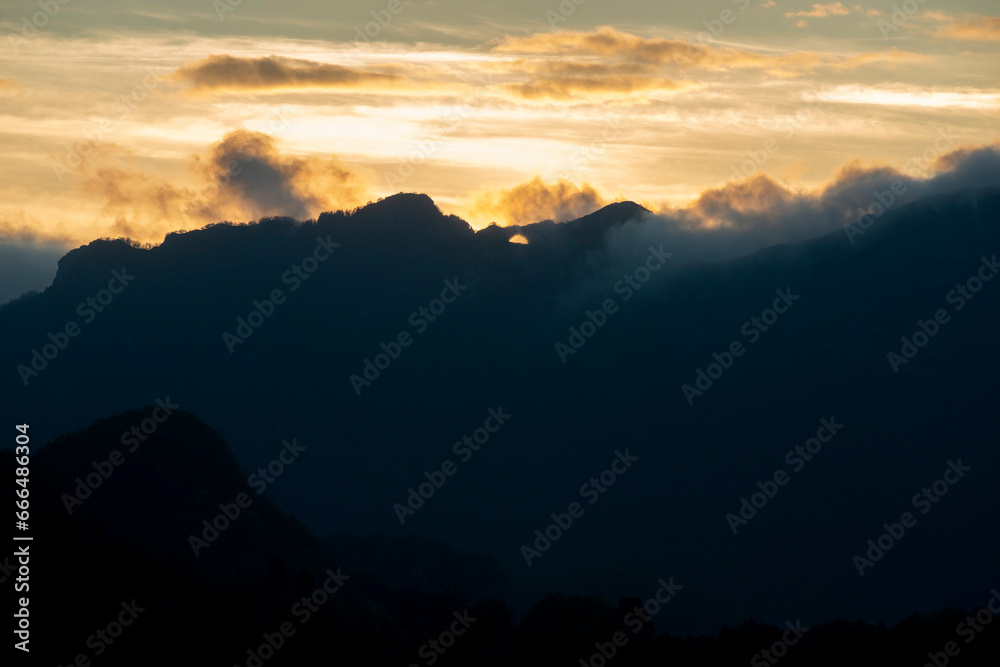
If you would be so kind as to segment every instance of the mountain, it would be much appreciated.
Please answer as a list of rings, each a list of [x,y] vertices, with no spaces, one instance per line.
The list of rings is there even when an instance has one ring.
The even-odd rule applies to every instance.
[[[837,620],[808,627],[798,621],[780,627],[749,621],[709,636],[683,638],[659,633],[659,610],[643,617],[636,609],[651,602],[623,596],[615,606],[597,597],[547,595],[516,621],[504,602],[495,598],[472,600],[458,584],[465,582],[480,588],[497,574],[487,558],[464,556],[425,538],[368,538],[338,534],[318,541],[299,524],[273,507],[251,473],[240,470],[220,434],[186,411],[168,412],[162,405],[124,412],[52,441],[31,458],[30,574],[18,573],[22,595],[30,596],[31,655],[37,662],[126,665],[150,661],[149,646],[171,646],[181,637],[198,651],[198,661],[242,665],[302,665],[335,652],[340,665],[432,664],[548,666],[610,653],[624,667],[698,660],[733,665],[788,641],[788,665],[837,665],[850,657],[856,665],[922,660],[921,646],[945,646],[956,626],[968,628],[966,612],[952,608],[925,618],[915,614],[893,628]],[[997,637],[992,633],[961,649],[965,665],[990,665],[995,660]],[[184,536],[206,515],[219,533],[195,556]],[[0,585],[13,581],[17,556],[0,561]],[[111,446],[134,435],[134,425],[147,437],[132,451]],[[0,484],[9,496],[19,487],[7,475]],[[14,468],[12,449],[0,450],[0,461]],[[242,492],[253,497],[249,504],[237,500]],[[78,504],[66,500],[73,494],[83,497]],[[237,515],[231,501],[245,505]]]
[[[96,420],[168,399],[216,428],[244,470],[257,470],[279,455],[286,440],[306,449],[266,491],[276,506],[316,534],[432,540],[493,559],[506,578],[512,609],[522,614],[545,595],[647,596],[671,575],[686,588],[656,625],[676,633],[710,633],[752,617],[779,626],[791,617],[810,622],[839,617],[894,623],[913,613],[978,605],[998,583],[998,519],[977,509],[989,503],[1000,449],[994,419],[999,288],[987,281],[969,298],[955,296],[999,251],[1000,194],[995,190],[968,190],[930,197],[891,210],[854,243],[842,231],[721,262],[696,259],[689,236],[663,232],[660,222],[635,204],[618,203],[577,221],[521,226],[528,245],[508,243],[501,229],[474,231],[421,195],[398,195],[351,212],[330,213],[306,224],[280,218],[169,235],[162,245],[146,250],[124,241],[97,241],[64,256],[52,287],[0,308],[0,347],[6,415],[31,425],[37,443],[88,427]],[[854,559],[908,510],[918,518],[901,542],[861,577]],[[529,566],[522,550],[575,501],[585,512]],[[911,500],[959,461],[972,469],[924,515]],[[790,478],[733,533],[732,516],[780,470]],[[844,426],[809,460],[792,452],[818,434],[824,420]],[[591,484],[626,451],[638,460],[601,493]],[[486,426],[491,410],[511,416],[476,450],[461,442]],[[890,360],[921,327],[936,331],[905,363]],[[422,504],[408,498],[424,483],[435,487]],[[928,572],[948,573],[944,580],[924,586]],[[929,322],[942,309],[948,318],[935,329]],[[422,580],[412,571],[393,583]],[[449,459],[457,471],[439,480]]]
[[[165,645],[181,636],[199,649],[200,660],[247,660],[246,652],[287,621],[300,631],[289,637],[278,664],[300,664],[337,643],[349,664],[404,662],[410,645],[448,621],[455,606],[480,610],[455,585],[383,579],[353,555],[369,548],[364,540],[343,535],[324,545],[299,523],[274,507],[259,483],[262,473],[241,471],[222,437],[189,412],[152,406],[103,419],[82,430],[55,439],[31,458],[31,528],[29,589],[34,659],[70,663],[81,653],[111,664],[132,664],[153,645]],[[458,569],[491,570],[485,559],[465,556],[437,544],[414,550],[413,545],[388,538],[380,564],[389,572],[405,568],[432,571],[443,561]],[[313,609],[300,601],[325,585],[343,587]],[[126,627],[116,643],[118,628],[96,634],[118,618]],[[0,452],[7,467],[15,467],[11,449]],[[8,477],[2,485],[11,497],[16,487]],[[408,611],[415,604],[425,611],[414,617]],[[5,573],[12,564],[9,557],[2,563]]]

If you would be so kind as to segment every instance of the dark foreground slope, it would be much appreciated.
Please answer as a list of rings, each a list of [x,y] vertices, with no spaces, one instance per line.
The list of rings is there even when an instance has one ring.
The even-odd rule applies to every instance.
[[[792,666],[919,664],[951,642],[961,645],[962,665],[994,665],[1000,637],[992,626],[970,636],[967,612],[951,609],[928,617],[912,616],[893,629],[843,620],[810,626],[792,623],[794,631],[749,621],[706,637],[672,637],[670,618],[642,616],[639,598],[622,598],[614,605],[598,598],[551,595],[539,600],[518,620],[502,599],[475,599],[459,586],[470,571],[490,572],[489,558],[464,556],[424,540],[362,539],[341,535],[321,545],[305,528],[273,507],[265,493],[259,496],[219,435],[186,411],[174,412],[135,452],[115,446],[122,433],[158,414],[152,407],[102,419],[85,430],[58,438],[32,459],[30,588],[31,660],[40,664],[168,664],[185,655],[195,664],[276,665],[336,664],[347,665],[541,666],[599,664],[602,652],[622,666],[672,664],[744,665],[749,659],[765,665],[765,649]],[[196,556],[190,546],[189,533],[199,531],[206,516],[220,531]],[[253,501],[228,521],[219,521],[220,508],[246,492]],[[103,478],[79,504],[65,501],[94,471]],[[13,585],[16,558],[6,557],[1,586]],[[417,570],[439,579],[431,584],[411,581]],[[2,450],[0,456],[5,470],[14,466],[11,450]],[[102,464],[108,451],[118,451],[110,470]],[[6,474],[1,487],[9,497],[15,488]],[[375,554],[371,568],[357,559],[363,553]]]
[[[892,210],[853,245],[843,233],[767,250],[727,263],[699,263],[676,248],[635,205],[621,204],[581,221],[521,228],[530,245],[508,244],[509,230],[473,230],[417,194],[393,197],[351,214],[329,214],[308,225],[279,220],[170,235],[162,245],[146,251],[122,242],[95,242],[64,257],[52,288],[0,309],[0,380],[11,420],[30,422],[39,442],[166,397],[217,427],[247,471],[264,466],[293,438],[307,450],[266,490],[279,506],[317,533],[424,536],[494,558],[509,580],[512,607],[520,612],[547,593],[651,596],[667,577],[685,586],[660,623],[679,632],[710,632],[752,617],[776,624],[801,617],[806,624],[839,617],[895,622],[911,613],[982,604],[999,580],[1000,542],[994,494],[999,452],[996,422],[1000,281],[987,282],[969,299],[952,294],[1000,251],[1000,198],[994,191],[942,195]],[[855,558],[907,511],[918,519],[894,547],[860,574]],[[949,316],[932,339],[895,372],[886,357],[940,310]],[[576,501],[585,513],[528,566],[523,548]],[[65,344],[26,385],[17,369],[50,341],[48,334]],[[959,461],[971,469],[940,498],[913,501]],[[845,425],[810,459],[793,452],[818,433],[823,419]],[[136,276],[98,313],[85,302],[107,288],[115,270]],[[456,443],[491,423],[489,410],[511,415],[478,451]],[[743,504],[780,471],[790,477],[756,513]],[[410,491],[439,476],[448,459],[456,469],[422,505]],[[598,479],[626,449],[637,461],[609,487]],[[612,312],[590,338],[574,338],[586,322],[611,298]],[[651,251],[661,245],[673,255],[638,288]],[[770,319],[778,290],[792,302],[787,312]],[[729,362],[724,355],[736,341],[746,352]],[[80,333],[64,340],[57,334],[73,321]],[[744,506],[746,526],[726,519]]]

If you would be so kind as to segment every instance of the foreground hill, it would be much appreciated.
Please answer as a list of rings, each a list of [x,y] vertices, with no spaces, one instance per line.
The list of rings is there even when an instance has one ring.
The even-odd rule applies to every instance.
[[[631,596],[614,605],[595,597],[549,595],[535,602],[519,620],[500,599],[472,599],[457,584],[472,582],[467,574],[488,579],[495,568],[484,558],[463,556],[426,540],[364,539],[339,534],[321,541],[274,507],[237,466],[224,439],[187,411],[174,412],[133,452],[116,447],[121,433],[165,414],[152,406],[100,420],[86,429],[57,438],[32,459],[30,582],[31,659],[52,664],[130,665],[151,662],[151,646],[167,653],[180,642],[197,653],[197,664],[278,665],[314,664],[333,654],[343,665],[571,665],[604,653],[623,666],[700,663],[735,665],[787,653],[783,665],[915,664],[952,642],[961,646],[962,665],[994,665],[999,636],[991,628],[972,634],[967,612],[952,608],[925,618],[915,614],[894,628],[841,620],[808,626],[793,621],[781,628],[749,621],[708,636],[681,638],[668,633],[675,620],[661,611],[645,617],[636,609],[651,602]],[[188,546],[187,534],[207,515],[220,532],[197,557]],[[217,519],[218,502],[225,504],[245,492],[254,499],[227,524]],[[65,501],[94,472],[103,478],[79,505]],[[0,561],[2,586],[13,584],[16,557]],[[11,450],[0,450],[0,459],[6,469],[15,467]],[[451,628],[463,631],[457,637],[432,644]],[[0,486],[10,496],[16,487],[7,474]],[[683,588],[659,594],[681,596]]]

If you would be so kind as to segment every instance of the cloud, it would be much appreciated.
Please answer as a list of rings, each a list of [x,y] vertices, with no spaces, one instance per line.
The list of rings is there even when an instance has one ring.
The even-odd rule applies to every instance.
[[[236,91],[259,91],[312,88],[338,88],[361,89],[370,87],[383,88],[404,81],[401,75],[351,69],[340,65],[271,56],[258,58],[244,58],[225,55],[213,55],[182,67],[169,75],[171,79],[187,84],[191,92]]]
[[[590,32],[566,31],[539,33],[523,37],[505,36],[493,48],[493,52],[541,55],[590,55],[612,57],[622,57],[634,62],[663,63],[686,57],[685,52],[689,50],[699,56],[707,52],[706,48],[680,40],[672,40],[660,38],[648,39],[620,31],[610,26],[601,26]]]
[[[689,206],[662,210],[616,229],[607,238],[607,247],[612,253],[623,256],[654,243],[662,243],[674,253],[674,265],[697,261],[720,261],[736,258],[773,245],[797,242],[834,232],[843,234],[843,226],[857,221],[864,212],[877,212],[875,205],[893,195],[890,212],[927,196],[985,188],[1000,189],[1000,141],[990,145],[958,148],[945,153],[930,150],[932,175],[921,179],[887,165],[865,165],[856,160],[844,165],[826,185],[810,190],[793,188],[760,174],[705,191]]]
[[[219,191],[224,195],[251,208],[255,217],[271,215],[285,215],[301,219],[338,205],[345,206],[360,201],[363,195],[364,186],[359,176],[348,169],[334,155],[325,158],[285,156],[280,153],[273,138],[265,134],[244,129],[229,133],[213,147],[202,169],[205,176],[220,184]]]
[[[0,220],[0,304],[3,304],[32,290],[41,291],[51,284],[56,272],[58,260],[73,246],[70,240],[60,233],[48,234],[39,233],[36,223],[23,218],[16,222],[7,217]]]
[[[662,78],[643,76],[621,76],[538,78],[526,83],[505,84],[502,89],[512,96],[527,100],[543,100],[566,101],[583,98],[589,101],[632,96],[638,93],[657,91],[674,91],[687,87],[685,83]]]
[[[1000,17],[992,17],[977,16],[973,17],[964,17],[958,21],[952,18],[953,22],[938,29],[934,36],[942,39],[982,41],[1000,41]]]
[[[795,12],[789,12],[784,15],[787,17],[803,17],[822,18],[832,16],[848,15],[852,12],[840,2],[826,4],[813,4],[811,10],[803,10]]]
[[[824,101],[855,104],[908,107],[946,108],[950,107],[988,110],[1000,108],[1000,89],[939,88],[935,87],[922,87],[897,84],[878,86],[843,85],[822,92],[820,96]]]
[[[907,62],[930,62],[932,57],[893,49],[889,51],[872,52],[853,56],[797,51],[782,54],[760,53],[732,48],[712,48],[684,41],[661,38],[646,38],[623,32],[609,26],[603,26],[589,32],[561,31],[535,34],[522,37],[506,36],[493,46],[493,52],[504,54],[518,54],[522,56],[599,57],[605,65],[613,58],[638,67],[673,65],[683,68],[691,67],[706,70],[759,69],[775,76],[793,77],[824,67],[840,70],[853,69],[872,64],[897,64]],[[670,81],[676,87],[683,84]]]
[[[659,66],[647,63],[605,62],[521,58],[494,63],[490,67],[503,73],[505,77],[529,80],[498,84],[496,88],[509,98],[524,101],[580,101],[591,102],[605,100],[627,98],[656,91],[672,92],[692,86],[689,82],[674,80],[663,75]]]
[[[6,79],[0,78],[0,95],[19,92],[22,88],[22,84],[18,82]]]
[[[545,220],[561,222],[579,218],[603,207],[607,202],[593,187],[585,183],[579,186],[563,179],[553,183],[546,183],[539,177],[511,188],[480,194],[468,211],[468,215],[473,219],[499,221],[506,225],[523,225]]]
[[[282,154],[272,136],[242,129],[227,134],[204,155],[192,157],[191,169],[196,178],[195,185],[177,185],[120,164],[107,157],[88,167],[84,182],[87,193],[102,205],[102,215],[114,219],[113,232],[140,240],[159,240],[167,232],[227,220],[239,221],[271,216],[287,216],[302,220],[313,217],[324,211],[352,207],[364,202],[367,195],[367,181],[358,173],[349,169],[335,157],[301,157]]]
[[[0,244],[34,244],[67,246],[72,243],[71,238],[62,229],[41,231],[36,220],[28,218],[24,213],[19,213],[16,221],[11,218],[11,214],[5,214],[0,220]]]
[[[862,13],[868,16],[879,16],[883,13],[877,9],[866,9],[860,4],[854,5],[854,10],[859,13]]]

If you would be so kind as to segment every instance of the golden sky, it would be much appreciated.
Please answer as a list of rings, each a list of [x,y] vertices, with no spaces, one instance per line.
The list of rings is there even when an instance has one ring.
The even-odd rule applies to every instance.
[[[954,139],[948,149],[1000,142],[1000,19],[990,2],[930,3],[871,3],[817,3],[737,0],[671,8],[669,3],[593,0],[512,3],[375,1],[358,3],[181,1],[164,8],[144,2],[0,2],[0,146],[0,239],[36,238],[79,244],[104,235],[159,242],[167,231],[280,214],[305,219],[403,191],[428,193],[446,213],[460,214],[476,227],[577,217],[614,200],[631,199],[657,211],[690,205],[730,181],[773,182],[794,191],[817,191],[847,167],[888,165],[916,177],[932,173],[943,133]]]

